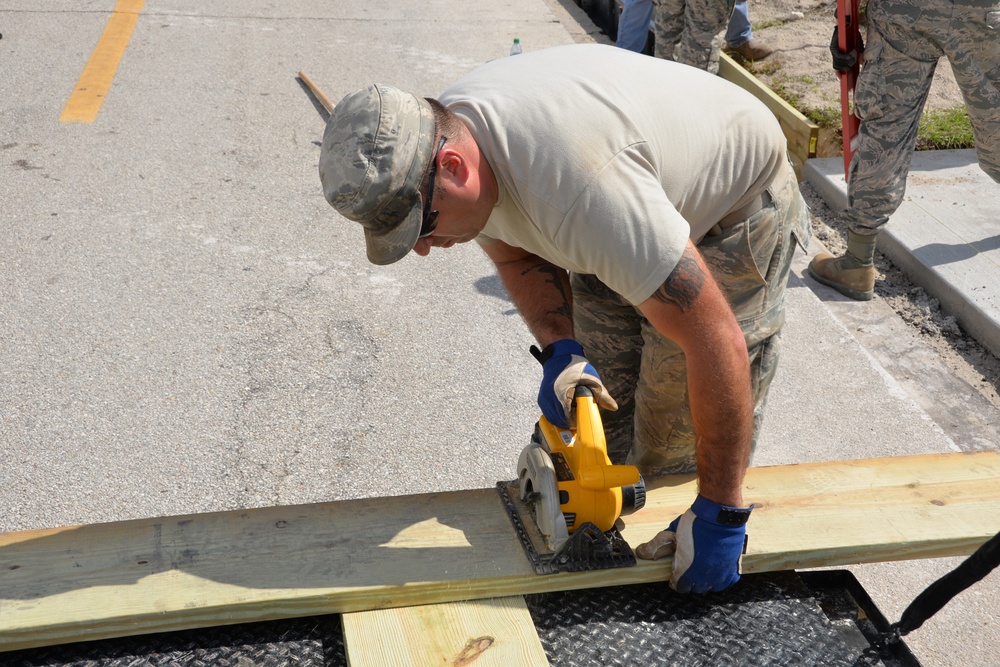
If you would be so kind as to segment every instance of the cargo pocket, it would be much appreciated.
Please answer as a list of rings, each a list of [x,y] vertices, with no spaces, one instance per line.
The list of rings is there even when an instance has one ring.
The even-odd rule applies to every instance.
[[[807,254],[812,234],[811,220],[808,206],[801,194],[798,183],[793,174],[790,174],[784,192],[772,193],[776,201],[786,202],[789,209],[781,218],[790,222],[792,240]],[[794,248],[789,248],[789,252],[794,252]]]
[[[715,279],[726,295],[738,321],[758,317],[767,303],[766,276],[781,241],[777,228],[774,204],[770,204],[749,218],[723,230],[719,236],[707,236],[698,244],[698,248]]]
[[[884,69],[876,64],[883,55],[885,42],[875,29],[868,30],[869,40],[865,45],[864,54],[865,63],[857,80],[854,95],[854,111],[858,118],[864,120],[873,120],[879,118],[883,115],[881,104],[886,88],[885,80],[881,73]]]

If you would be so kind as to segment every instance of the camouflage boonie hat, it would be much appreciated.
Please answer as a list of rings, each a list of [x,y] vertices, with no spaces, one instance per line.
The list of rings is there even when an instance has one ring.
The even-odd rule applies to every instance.
[[[364,226],[369,261],[381,265],[393,263],[405,256],[415,246],[424,216],[419,189],[432,156],[435,124],[432,109],[425,99],[390,86],[373,84],[342,99],[336,106],[325,128],[319,163],[319,172],[326,199],[340,214]]]

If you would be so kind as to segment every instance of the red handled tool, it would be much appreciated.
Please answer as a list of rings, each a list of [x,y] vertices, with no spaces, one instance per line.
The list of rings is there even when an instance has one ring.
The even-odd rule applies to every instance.
[[[863,58],[861,44],[859,0],[837,0],[838,46],[841,52],[846,53],[854,52],[859,55],[853,65],[847,71],[838,71],[841,88],[843,147],[845,181],[848,177],[849,167],[854,153],[854,143],[857,136],[860,120],[852,109],[855,87]]]

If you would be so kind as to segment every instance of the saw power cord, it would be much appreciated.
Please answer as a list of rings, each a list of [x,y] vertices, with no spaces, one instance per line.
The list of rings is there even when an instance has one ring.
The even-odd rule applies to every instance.
[[[881,634],[873,644],[873,648],[880,651],[899,641],[904,636],[920,627],[952,599],[967,588],[986,577],[990,572],[1000,565],[1000,532],[981,546],[955,569],[934,582],[915,598],[902,614],[900,620],[890,626],[889,630]]]

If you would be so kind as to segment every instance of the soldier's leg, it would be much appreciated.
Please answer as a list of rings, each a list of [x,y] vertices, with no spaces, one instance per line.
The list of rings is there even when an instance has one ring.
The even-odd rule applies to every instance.
[[[802,196],[794,173],[790,172],[784,184],[775,186],[772,192],[776,202],[773,212],[774,223],[765,222],[770,213],[766,209],[756,224],[764,230],[772,224],[777,226],[778,240],[773,250],[766,270],[762,272],[766,283],[766,299],[758,308],[761,315],[755,316],[737,303],[734,307],[735,312],[742,313],[741,326],[747,339],[754,407],[752,454],[762,427],[769,389],[776,373],[780,355],[781,331],[785,318],[785,295],[792,261],[796,247],[807,249],[811,232],[808,208]],[[760,250],[767,246],[751,243]],[[749,221],[753,233],[753,217]],[[728,278],[722,277],[719,281],[726,282]]]
[[[594,366],[610,394],[620,406],[615,412],[601,411],[609,455],[614,463],[623,463],[633,443],[634,394],[638,378],[642,338],[640,330],[641,315],[635,308],[593,276],[573,273],[571,277],[575,337],[583,346],[585,355]]]
[[[686,0],[656,0],[653,14],[654,30],[654,56],[660,58],[674,61],[674,54],[684,28],[684,18],[686,7]]]
[[[869,12],[869,25],[864,55],[865,63],[858,80],[855,93],[855,110],[860,119],[858,146],[849,169],[848,192],[852,230],[862,235],[875,235],[902,201],[920,119],[930,88],[937,61],[943,53],[926,32],[912,26],[908,16],[889,15],[876,11]]]
[[[647,343],[643,349],[642,378],[655,377],[657,381],[649,382],[640,380],[635,401],[636,421],[635,444],[627,462],[637,466],[646,478],[664,474],[687,473],[696,471],[696,436],[688,402],[686,366],[683,352],[671,341],[649,326]],[[780,331],[758,341],[749,348],[751,387],[754,402],[752,456],[763,422],[769,389],[777,369],[780,350]],[[746,337],[757,338],[756,332],[749,331]]]
[[[801,195],[794,173],[790,169],[784,178],[776,181],[768,190],[774,202],[743,222],[740,230],[724,230],[722,236],[704,239],[699,245],[699,249],[717,281],[726,293],[746,340],[750,363],[751,387],[754,403],[753,453],[762,426],[769,390],[778,366],[781,332],[785,319],[785,297],[791,264],[796,247],[807,248],[811,232],[808,209]]]
[[[666,474],[694,472],[696,465],[695,450],[696,438],[688,400],[686,360],[682,350],[670,339],[664,336],[647,321],[643,319],[643,342],[640,371],[635,400],[635,439],[627,462],[637,466],[645,478]]]
[[[995,5],[991,8],[984,8],[981,3],[967,2],[955,7],[955,16],[946,33],[940,36],[946,54],[952,67],[956,81],[962,91],[975,136],[975,147],[981,168],[996,181],[1000,183],[1000,9]]]
[[[875,4],[869,9],[869,25],[864,55],[865,63],[858,80],[855,93],[855,110],[860,119],[857,148],[849,168],[848,185],[849,208],[842,214],[849,230],[847,252],[838,258],[824,253],[810,261],[809,272],[814,278],[855,300],[867,300],[873,297],[875,280],[874,257],[877,234],[902,202],[910,163],[916,140],[920,117],[929,91],[940,50],[925,33],[912,27],[907,17],[879,12]],[[908,54],[896,47],[908,44]]]
[[[593,277],[573,275],[575,334],[611,394],[620,405],[616,412],[601,411],[609,455],[613,462],[636,464],[647,478],[662,474],[695,471],[695,439],[686,390],[686,366],[683,353],[673,342],[654,329],[636,310]],[[641,381],[640,375],[653,381]],[[752,376],[761,375],[752,369]],[[755,425],[758,412],[755,408]]]
[[[675,60],[707,71],[714,74],[718,73],[720,53],[724,40],[723,36],[734,9],[735,0],[688,0],[684,16],[684,26],[680,41],[675,51]]]
[[[781,346],[781,331],[759,342],[748,350],[750,358],[751,386],[754,398],[753,427],[753,436],[751,448],[751,466],[758,438],[762,428],[770,386],[777,370]]]
[[[701,241],[698,247],[714,278],[726,294],[747,342],[754,407],[754,447],[761,426],[769,388],[777,367],[780,333],[784,320],[784,297],[796,240],[803,246],[809,239],[808,212],[791,171],[770,189],[771,203],[745,220]],[[694,471],[696,463],[696,439],[688,401],[685,357],[677,345],[643,320],[643,346],[639,380],[635,400],[635,442],[629,462],[637,465],[645,476]]]

